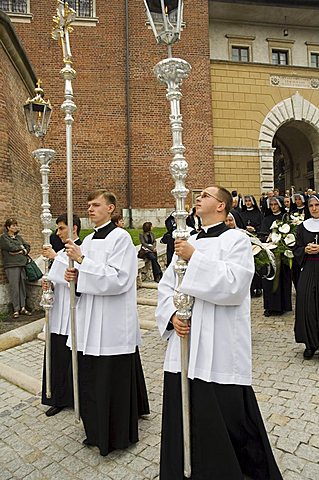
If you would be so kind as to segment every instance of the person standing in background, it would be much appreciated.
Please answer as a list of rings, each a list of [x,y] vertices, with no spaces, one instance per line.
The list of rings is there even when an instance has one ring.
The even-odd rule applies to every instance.
[[[43,248],[43,255],[52,261],[51,267],[48,274],[48,280],[52,282],[52,286],[54,290],[54,301],[52,309],[49,310],[49,328],[51,335],[51,378],[52,394],[51,398],[47,398],[45,389],[46,381],[45,354],[44,359],[42,382],[42,404],[51,406],[46,412],[46,416],[50,417],[57,414],[66,407],[73,408],[72,361],[70,348],[66,346],[67,339],[70,332],[70,323],[69,319],[70,313],[70,291],[68,283],[64,280],[64,274],[68,264],[68,258],[63,248],[57,254],[52,247],[47,246]],[[56,219],[57,229],[57,236],[64,245],[68,237],[67,214],[62,214]],[[81,228],[81,223],[80,219],[77,215],[73,215],[73,237],[75,245],[82,245],[79,236]],[[46,288],[45,281],[42,288]]]
[[[25,266],[27,263],[27,256],[31,248],[29,244],[19,234],[18,223],[15,218],[10,218],[5,221],[4,227],[4,231],[0,237],[0,248],[2,251],[4,269],[9,283],[10,294],[14,312],[13,314],[13,318],[18,318],[20,314],[29,316],[32,314],[26,308],[26,277]]]

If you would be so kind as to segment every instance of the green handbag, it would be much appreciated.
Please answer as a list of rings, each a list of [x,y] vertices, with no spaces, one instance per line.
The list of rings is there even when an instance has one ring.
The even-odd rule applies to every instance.
[[[27,256],[27,264],[25,265],[25,269],[28,282],[29,281],[36,281],[42,278],[43,275],[40,269],[35,262],[30,256]]]

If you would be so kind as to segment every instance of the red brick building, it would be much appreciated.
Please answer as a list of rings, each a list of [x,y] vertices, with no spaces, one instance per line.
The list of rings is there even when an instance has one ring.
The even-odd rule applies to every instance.
[[[152,33],[145,25],[146,19],[142,0],[118,0],[111,5],[103,0],[69,1],[70,5],[75,7],[80,15],[74,25],[74,31],[71,35],[71,46],[77,78],[74,82],[74,99],[78,109],[74,116],[73,134],[74,184],[74,211],[85,217],[87,193],[97,187],[105,187],[114,191],[118,196],[120,207],[127,208],[131,205],[135,226],[151,214],[154,222],[162,222],[166,212],[157,210],[161,208],[171,209],[174,203],[170,193],[173,183],[169,171],[169,164],[172,158],[169,150],[172,144],[169,122],[169,105],[165,97],[165,87],[159,84],[153,73],[153,66],[166,55],[165,47],[157,46]],[[186,26],[179,44],[174,47],[174,55],[186,59],[192,66],[192,73],[182,86],[182,109],[184,124],[183,142],[186,148],[186,158],[189,164],[188,189],[196,190],[213,181],[211,113],[211,97],[208,19],[208,0],[196,0],[196,9],[189,0],[185,2],[184,17]],[[55,13],[56,3],[51,0],[42,0],[40,9],[37,0],[23,0],[14,3],[21,7],[20,12],[9,15],[31,62],[42,81],[46,96],[51,102],[54,108],[50,130],[46,138],[46,146],[57,151],[57,162],[52,166],[51,185],[51,202],[54,215],[66,209],[65,128],[63,114],[60,108],[64,98],[64,82],[59,73],[63,66],[61,49],[57,42],[51,39],[52,17]]]
[[[31,244],[32,248],[31,252],[33,256],[37,257],[41,251],[42,241],[40,216],[41,210],[41,180],[38,162],[31,157],[31,152],[38,147],[37,142],[26,130],[22,106],[28,97],[32,95],[36,77],[24,51],[21,46],[9,19],[4,13],[0,11],[0,127],[0,233],[2,233],[2,226],[7,218],[13,217],[17,218],[23,238]],[[2,267],[2,258],[0,254],[0,312],[8,304],[7,280]]]

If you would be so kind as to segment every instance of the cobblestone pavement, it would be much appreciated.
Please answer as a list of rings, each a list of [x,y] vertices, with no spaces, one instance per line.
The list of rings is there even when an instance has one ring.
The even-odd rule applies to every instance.
[[[82,446],[84,435],[82,425],[75,425],[72,410],[66,410],[54,417],[48,418],[44,415],[45,407],[41,405],[38,398],[0,378],[0,480],[18,479],[41,480],[98,479],[121,480],[158,479],[158,470],[161,417],[162,365],[165,347],[155,328],[142,332],[143,344],[141,354],[145,372],[152,414],[139,422],[140,442],[126,450],[113,452],[107,457],[101,457],[96,448]],[[253,323],[253,369],[254,387],[274,451],[285,480],[319,480],[319,412],[318,353],[311,361],[304,361],[302,345],[295,345],[293,335],[293,314],[287,314],[281,317],[262,318],[262,299],[252,299]],[[43,342],[36,340],[0,353],[0,361],[37,378],[42,374]],[[141,320],[154,321],[154,307],[138,306]],[[156,298],[156,289],[148,293],[149,298]]]

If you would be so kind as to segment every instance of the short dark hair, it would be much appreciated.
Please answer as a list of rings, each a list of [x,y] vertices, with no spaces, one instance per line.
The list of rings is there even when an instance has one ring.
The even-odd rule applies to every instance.
[[[113,193],[103,189],[96,189],[89,194],[87,198],[88,201],[91,201],[99,197],[99,196],[103,196],[107,204],[112,204],[116,207],[117,200],[115,195]]]
[[[7,231],[8,229],[11,225],[17,225],[18,222],[17,221],[15,218],[10,218],[6,220],[4,226],[6,229]]]
[[[151,231],[152,223],[153,222],[144,222],[142,226],[143,232],[146,233]]]
[[[111,220],[116,226],[117,224],[120,220],[123,220],[123,215],[121,213],[117,213],[112,215]]]
[[[77,228],[77,235],[79,235],[81,230],[81,221],[79,217],[75,214],[73,214],[73,226],[76,226]],[[66,225],[68,225],[68,218],[67,213],[65,213],[60,215],[59,215],[56,220],[56,224],[62,222]]]
[[[214,185],[214,187],[218,189],[218,195],[217,193],[219,200],[220,200],[225,203],[225,210],[226,216],[227,216],[232,208],[233,197],[232,196],[230,192],[225,188],[219,185]]]

